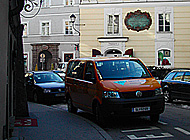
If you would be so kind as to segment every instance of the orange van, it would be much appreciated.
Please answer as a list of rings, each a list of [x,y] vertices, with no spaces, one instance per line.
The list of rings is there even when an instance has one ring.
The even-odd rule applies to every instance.
[[[100,124],[107,117],[111,115],[122,116],[122,115],[131,116],[150,116],[151,121],[157,122],[159,119],[159,115],[164,112],[165,107],[164,98],[161,88],[160,84],[153,77],[141,60],[137,58],[121,57],[122,58],[117,57],[111,58],[98,57],[96,58],[81,58],[69,61],[66,72],[65,82],[66,88],[66,96],[68,107],[68,112],[76,113],[78,108],[92,113],[96,115],[96,119]]]

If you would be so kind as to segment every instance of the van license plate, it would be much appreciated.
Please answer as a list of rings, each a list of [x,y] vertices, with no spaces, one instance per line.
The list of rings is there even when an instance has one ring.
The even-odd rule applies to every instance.
[[[65,94],[61,93],[59,94],[55,94],[56,97],[65,96]]]
[[[150,111],[150,107],[134,107],[136,108],[132,108],[132,112],[141,112]]]

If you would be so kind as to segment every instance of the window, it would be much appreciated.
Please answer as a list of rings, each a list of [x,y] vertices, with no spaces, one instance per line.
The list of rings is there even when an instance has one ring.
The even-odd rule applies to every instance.
[[[100,79],[100,80],[104,80],[107,79],[111,80],[116,79],[114,80],[125,79],[133,79],[146,78],[150,77],[150,75],[144,66],[140,61],[130,60],[111,60],[107,61],[98,61],[95,63],[97,68],[97,72]]]
[[[64,54],[64,62],[67,62],[71,59],[73,59],[73,53],[68,53],[70,54]]]
[[[28,24],[27,23],[23,23],[24,28],[23,31],[23,36],[27,36],[28,34]]]
[[[83,79],[83,74],[85,63],[86,62],[78,61],[73,61],[75,62],[70,62],[68,66],[67,76],[70,77],[76,78],[79,79]]]
[[[178,73],[174,76],[173,80],[181,81],[183,77],[184,73],[185,72],[176,72]]]
[[[170,32],[171,31],[171,27],[169,26],[171,26],[170,22],[171,24],[170,19],[170,13],[161,13],[163,14],[159,14],[158,17],[159,18],[158,21],[158,31],[161,32]]]
[[[42,7],[50,7],[50,0],[42,0]]]
[[[41,25],[41,35],[48,36],[46,35],[50,35],[50,22],[42,22]]]
[[[104,35],[107,36],[122,36],[122,17],[121,19],[122,15],[122,8],[105,8],[104,11]]]
[[[65,22],[64,26],[65,30],[64,29],[65,34],[70,35],[74,34],[73,33],[73,30],[71,21],[63,21]]]
[[[190,82],[190,72],[186,72],[184,76],[184,81]]]
[[[86,67],[85,74],[85,78],[84,79],[88,81],[92,81],[92,83],[95,78],[95,73],[94,69],[93,64],[92,62],[87,62]]]
[[[158,53],[158,65],[161,66],[167,65],[171,65],[171,59],[170,50],[159,50]]]
[[[108,35],[112,35],[119,34],[119,15],[108,15],[107,20],[107,33]]]
[[[170,73],[167,75],[165,79],[170,80],[171,80],[176,73],[177,72],[174,72]]]
[[[75,5],[74,4],[74,0],[64,0],[64,4],[67,6]]]

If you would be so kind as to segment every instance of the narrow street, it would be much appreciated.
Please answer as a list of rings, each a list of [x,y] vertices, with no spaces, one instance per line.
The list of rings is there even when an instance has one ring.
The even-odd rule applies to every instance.
[[[166,103],[166,107],[165,111],[160,117],[160,121],[156,124],[150,122],[149,117],[127,118],[113,118],[109,120],[106,127],[102,128],[115,140],[122,140],[127,139],[132,140],[153,139],[158,139],[185,140],[189,140],[190,138],[190,102],[178,101],[174,101],[174,103]],[[83,117],[95,123],[93,115],[90,114],[79,110],[78,115]],[[61,109],[67,110],[67,106],[64,104],[58,104],[56,105],[50,105],[53,107]]]

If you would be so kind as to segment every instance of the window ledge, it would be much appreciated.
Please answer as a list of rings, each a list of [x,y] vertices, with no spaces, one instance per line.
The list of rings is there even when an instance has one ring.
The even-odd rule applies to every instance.
[[[157,34],[173,34],[173,32],[169,31],[165,32],[161,31],[157,31]]]
[[[130,37],[124,37],[112,36],[108,36],[110,37],[106,36],[104,37],[99,37],[97,38],[99,42],[128,42],[129,38]]]

